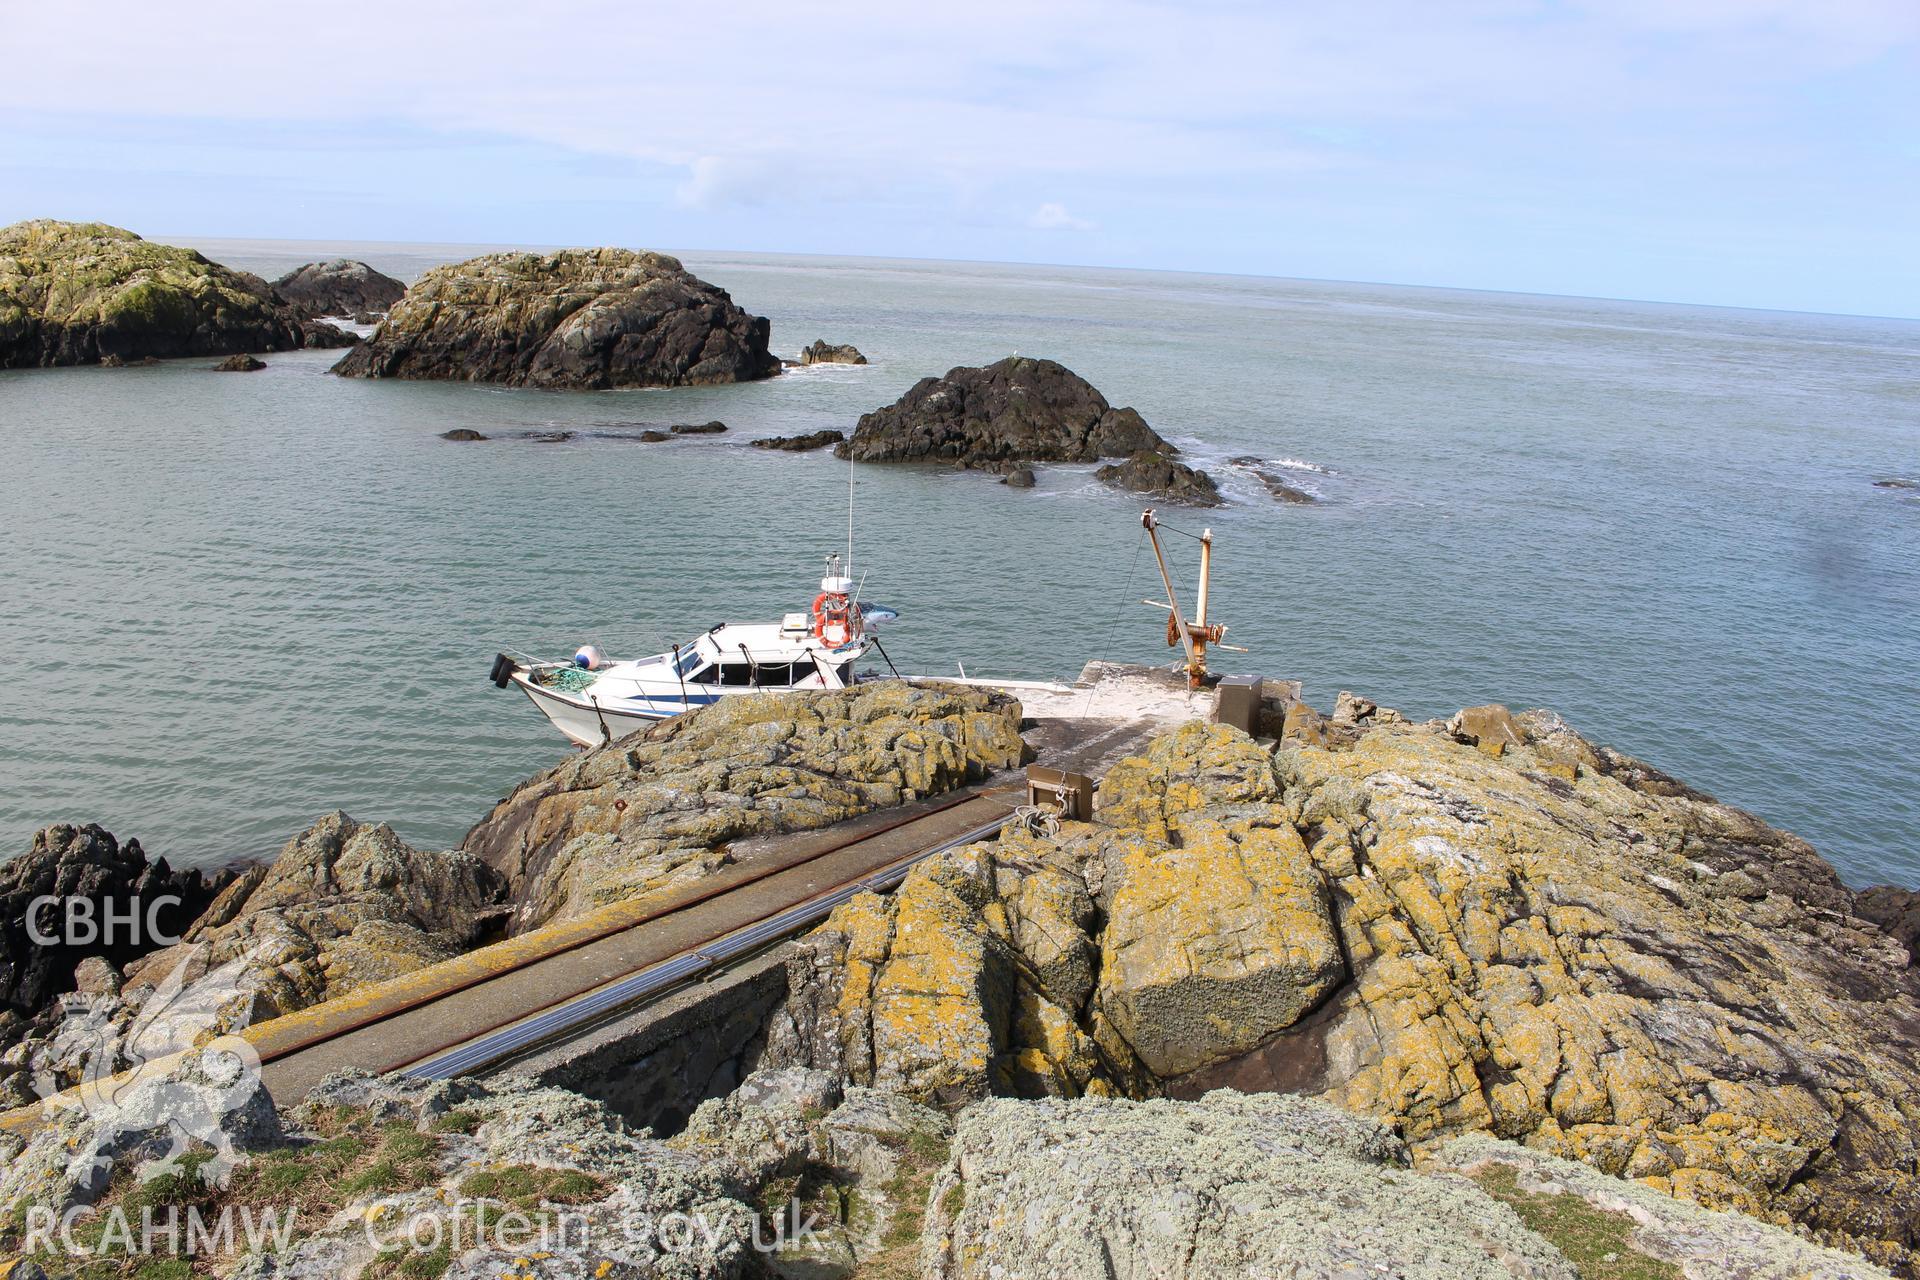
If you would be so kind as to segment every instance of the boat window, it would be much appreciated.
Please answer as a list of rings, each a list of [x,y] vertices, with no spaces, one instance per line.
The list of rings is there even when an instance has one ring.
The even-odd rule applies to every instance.
[[[678,670],[681,675],[690,678],[696,678],[693,674],[694,669],[702,661],[699,651],[693,647],[687,647],[680,652]]]
[[[766,662],[754,663],[743,660],[707,665],[700,670],[686,675],[686,681],[707,685],[717,684],[730,687],[766,687],[785,688],[799,683],[816,674],[817,669],[812,658],[804,657],[794,662]]]
[[[763,687],[789,687],[812,676],[817,672],[812,658],[802,658],[791,663],[760,663],[756,665],[754,684]]]

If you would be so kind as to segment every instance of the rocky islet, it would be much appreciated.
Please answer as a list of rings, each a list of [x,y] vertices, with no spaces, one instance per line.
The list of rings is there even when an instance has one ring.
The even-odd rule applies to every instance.
[[[832,344],[822,339],[817,339],[802,350],[800,365],[833,364],[866,365],[868,360],[853,344]]]
[[[272,281],[274,293],[307,315],[351,317],[355,323],[378,322],[380,316],[405,295],[406,287],[402,282],[380,272],[363,262],[343,258],[307,264]]]
[[[132,232],[108,225],[39,219],[0,228],[0,369],[92,364],[125,365],[157,358],[226,355],[352,345],[353,335],[317,321],[279,298],[261,278],[213,263],[195,251],[146,241]]]
[[[768,352],[770,326],[665,254],[610,248],[491,254],[427,271],[411,288],[361,262],[345,259],[307,264],[271,283],[221,266],[190,250],[152,244],[116,227],[40,220],[0,230],[0,367],[96,362],[115,367],[165,356],[227,354],[220,371],[250,371],[265,367],[248,353],[314,346],[353,346],[333,371],[341,376],[464,381],[552,389],[714,385],[772,377],[783,363]],[[1177,451],[1130,408],[1113,408],[1097,389],[1056,361],[1016,356],[922,380],[894,403],[862,416],[851,436],[831,430],[751,441],[758,448],[799,453],[832,444],[839,455],[864,462],[941,462],[999,473],[1012,488],[1029,488],[1033,462],[1114,462],[1096,473],[1104,483],[1169,502],[1209,507],[1222,501],[1213,478],[1174,458]],[[857,348],[820,339],[803,350],[801,363],[866,364]],[[340,314],[378,325],[364,342],[316,317]],[[1306,496],[1261,472],[1274,496],[1297,502]],[[670,434],[716,433],[723,423],[675,425]],[[442,438],[473,440],[457,428]]]
[[[464,381],[552,389],[715,385],[764,378],[778,372],[779,360],[768,352],[769,322],[739,309],[725,291],[698,279],[667,254],[604,248],[548,253],[496,253],[429,270],[392,307],[375,333],[333,368],[341,376]]]

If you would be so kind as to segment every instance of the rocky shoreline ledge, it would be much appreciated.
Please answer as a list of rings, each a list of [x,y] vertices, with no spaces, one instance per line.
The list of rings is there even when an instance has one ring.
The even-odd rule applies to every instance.
[[[1894,888],[1850,891],[1807,844],[1580,735],[1549,712],[1483,707],[1422,724],[1345,693],[1329,715],[1297,702],[1270,708],[1260,738],[1193,721],[1107,771],[1092,822],[1026,823],[924,861],[892,895],[860,895],[788,950],[783,990],[740,1070],[672,1133],[635,1130],[600,1102],[553,1086],[336,1077],[283,1117],[256,1087],[221,1113],[220,1141],[188,1160],[236,1163],[227,1182],[139,1175],[168,1154],[164,1109],[104,1121],[81,1110],[10,1144],[0,1188],[0,1243],[22,1248],[31,1213],[79,1205],[260,1206],[292,1187],[314,1211],[282,1250],[208,1263],[208,1274],[308,1276],[556,1274],[483,1242],[420,1263],[366,1244],[365,1221],[446,1220],[477,1204],[532,1213],[578,1210],[585,1235],[550,1256],[595,1275],[1235,1276],[1294,1264],[1310,1275],[1912,1277],[1920,1222],[1920,972],[1912,963],[1917,896]],[[171,974],[224,973],[240,995],[207,1012],[208,1035],[376,986],[494,939],[697,883],[727,865],[741,839],[804,830],[945,792],[1022,761],[1020,705],[976,689],[891,682],[850,692],[731,700],[570,759],[516,789],[452,851],[413,850],[385,827],[329,814],[267,865],[185,880],[95,828],[51,828],[6,871],[16,891],[57,883],[96,897],[174,886],[195,918],[176,946],[139,955],[62,953],[10,988],[0,1086],[16,1104],[99,1069],[82,1051],[103,1028],[129,1046]],[[685,1252],[630,1238],[631,1215],[700,1214],[712,1229]],[[760,1220],[793,1205],[822,1224],[799,1242],[756,1240]],[[24,1265],[62,1275],[60,1258],[41,1249]]]

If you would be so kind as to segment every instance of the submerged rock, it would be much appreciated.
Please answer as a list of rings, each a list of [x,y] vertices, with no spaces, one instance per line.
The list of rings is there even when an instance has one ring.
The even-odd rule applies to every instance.
[[[1260,481],[1272,497],[1281,502],[1294,505],[1311,505],[1317,500],[1313,495],[1288,483],[1256,457],[1238,457],[1228,460],[1230,465],[1246,471]]]
[[[1876,487],[1901,490],[1911,490],[1920,489],[1920,481],[1903,477],[1893,477],[1876,480],[1874,483]]]
[[[1173,453],[1175,448],[1155,434],[1132,408],[1114,409],[1090,383],[1054,361],[1010,356],[986,367],[955,367],[943,377],[922,379],[895,403],[862,416],[852,438],[835,451],[860,462],[954,462],[968,467],[1027,461],[1089,462],[1108,457],[1127,457],[1142,449]]]
[[[862,365],[868,364],[867,358],[852,344],[829,344],[823,339],[818,339],[802,350],[800,365],[827,363]]]
[[[406,293],[406,285],[362,262],[336,258],[325,262],[309,263],[273,281],[271,286],[279,296],[308,316],[349,316],[362,323],[362,315],[385,312]]]
[[[1001,483],[1013,488],[1029,489],[1035,487],[1037,479],[1033,470],[1028,467],[1020,466],[1009,471],[1002,478]]]
[[[485,441],[490,438],[477,430],[469,428],[457,428],[439,434],[441,439],[457,442],[474,442]]]
[[[728,426],[723,422],[715,420],[699,424],[675,424],[668,429],[672,435],[708,435],[728,432]]]
[[[837,444],[845,440],[845,434],[839,430],[827,429],[801,435],[785,437],[773,437],[758,439],[749,442],[754,448],[793,452],[811,451],[832,444]]]
[[[1021,761],[1020,705],[1003,695],[974,689],[887,682],[845,690],[727,698],[575,757],[521,785],[468,833],[463,847],[507,876],[511,886],[516,931],[618,900],[640,897],[698,879],[727,862],[726,844],[747,836],[814,829],[877,809],[945,792]]]
[[[231,372],[242,372],[257,371],[267,367],[266,363],[249,354],[236,354],[225,359],[212,367],[214,371]]]
[[[1099,468],[1095,478],[1114,487],[1145,494],[1185,505],[1207,507],[1223,504],[1217,488],[1210,476],[1173,459],[1162,452],[1144,450],[1135,453],[1124,462]]]
[[[768,321],[741,311],[724,291],[691,275],[678,260],[661,254],[606,248],[549,253],[496,253],[426,272],[391,310],[375,334],[333,369],[343,376],[460,380],[546,388],[590,388],[704,385],[760,379],[777,372],[779,362],[767,352]]]
[[[0,228],[0,368],[73,365],[108,360],[121,364],[157,357],[184,357],[350,345],[354,337],[331,326],[316,324],[276,297],[264,280],[213,263],[195,251],[146,241],[129,231],[99,223],[73,223],[39,219]]]

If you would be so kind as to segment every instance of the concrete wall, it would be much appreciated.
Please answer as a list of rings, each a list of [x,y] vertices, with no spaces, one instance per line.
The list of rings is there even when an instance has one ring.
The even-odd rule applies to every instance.
[[[660,1137],[678,1132],[701,1100],[730,1092],[755,1065],[768,1017],[787,995],[786,958],[789,947],[785,944],[635,1012],[629,1013],[491,1074],[523,1076],[600,1099],[633,1124],[649,1127]]]

